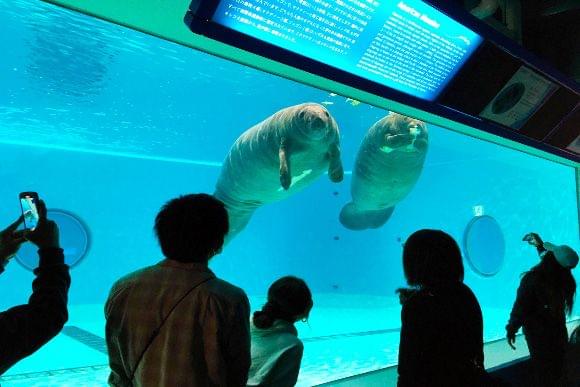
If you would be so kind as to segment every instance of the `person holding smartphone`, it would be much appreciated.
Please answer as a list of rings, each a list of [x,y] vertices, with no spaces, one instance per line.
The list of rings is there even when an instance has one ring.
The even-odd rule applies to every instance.
[[[38,219],[33,229],[16,230],[24,221],[24,215],[0,232],[0,274],[4,271],[5,266],[17,252],[22,243],[29,241],[38,247],[39,265],[34,271],[36,277],[32,284],[33,292],[27,304],[16,306],[0,313],[0,375],[20,360],[32,354],[60,332],[68,318],[67,304],[70,281],[69,268],[64,262],[64,255],[59,243],[59,229],[55,222],[47,219],[47,212],[45,204],[42,200],[35,200]]]
[[[566,325],[566,315],[570,315],[573,309],[574,298],[576,290],[576,283],[571,271],[578,263],[578,255],[573,249],[566,245],[558,246],[548,242],[543,242],[539,235],[535,233],[529,233],[524,236],[523,240],[536,248],[542,260],[522,276],[516,299],[514,303],[506,329],[508,344],[515,350],[516,332],[523,326],[523,332],[529,349],[534,377],[533,385],[551,387],[565,386],[565,355],[568,345],[568,335]]]

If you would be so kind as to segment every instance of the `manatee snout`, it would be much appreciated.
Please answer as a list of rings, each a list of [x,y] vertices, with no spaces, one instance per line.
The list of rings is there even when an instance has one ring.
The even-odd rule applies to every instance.
[[[303,110],[298,114],[299,124],[310,138],[315,139],[320,139],[329,134],[329,131],[333,130],[332,120],[327,110],[321,106],[317,105],[308,105],[303,108]]]
[[[384,136],[384,145],[381,147],[384,152],[390,152],[394,150],[398,150],[406,152],[415,152],[417,151],[422,152],[426,150],[428,141],[428,137],[426,127],[422,122],[413,120],[414,121],[408,121],[391,131],[388,131]]]

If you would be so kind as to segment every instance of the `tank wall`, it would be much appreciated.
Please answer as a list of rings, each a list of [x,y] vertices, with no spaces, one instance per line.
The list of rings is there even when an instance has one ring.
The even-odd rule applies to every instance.
[[[224,157],[239,134],[282,108],[307,101],[324,104],[340,126],[343,164],[347,173],[342,184],[331,183],[326,175],[286,200],[259,208],[248,226],[210,264],[217,275],[243,288],[251,297],[253,309],[259,307],[270,283],[279,276],[292,274],[305,278],[313,290],[315,303],[310,326],[299,325],[300,336],[308,338],[300,383],[310,385],[396,363],[400,307],[393,291],[404,284],[401,261],[402,244],[411,233],[420,228],[444,229],[460,241],[477,205],[498,221],[506,241],[505,263],[497,275],[485,278],[473,272],[466,263],[465,281],[476,293],[484,311],[486,340],[502,336],[521,273],[539,261],[534,250],[520,240],[525,233],[535,230],[545,239],[580,249],[575,169],[429,125],[429,150],[419,181],[407,197],[397,205],[392,218],[380,229],[357,232],[346,230],[338,220],[341,207],[350,200],[351,173],[362,138],[370,126],[389,112],[330,93],[295,83],[122,28],[33,1],[10,0],[0,3],[0,35],[14,38],[0,46],[7,59],[0,61],[0,142],[0,224],[6,225],[19,215],[18,191],[37,190],[51,208],[65,209],[78,215],[89,227],[92,243],[88,256],[72,270],[73,281],[70,293],[71,324],[104,337],[102,306],[114,281],[127,273],[163,259],[152,232],[154,217],[163,203],[179,194],[213,191]],[[107,363],[104,354],[70,357],[57,364],[44,361],[65,348],[61,338],[9,372],[17,373]],[[0,287],[7,289],[0,300],[0,309],[27,301],[33,274],[12,261],[0,279]],[[326,339],[333,334],[347,335],[334,341]]]
[[[576,220],[574,170],[449,132],[431,126],[431,147],[423,173],[416,187],[396,209],[392,219],[381,229],[359,232],[345,230],[337,220],[338,213],[349,197],[350,174],[342,184],[332,184],[324,176],[312,186],[283,202],[271,204],[258,210],[248,227],[211,264],[218,274],[240,285],[251,294],[263,293],[268,283],[280,275],[292,273],[305,277],[316,291],[392,295],[395,288],[404,284],[401,267],[401,244],[409,234],[420,228],[438,228],[448,231],[460,242],[467,224],[473,215],[473,206],[483,206],[485,213],[496,217],[504,232],[506,241],[506,261],[501,273],[491,278],[483,278],[466,268],[466,282],[473,287],[483,305],[505,307],[512,301],[506,294],[515,290],[521,272],[537,262],[536,253],[520,239],[527,231],[537,231],[547,240],[577,242],[578,228]],[[6,223],[19,214],[16,192],[33,188],[40,192],[50,206],[69,210],[79,215],[90,227],[92,246],[88,257],[75,269],[71,303],[102,303],[114,279],[141,266],[155,263],[161,256],[152,233],[153,219],[160,206],[169,198],[188,192],[212,192],[220,167],[113,156],[16,145],[2,145],[2,176],[9,184],[3,185],[0,200],[5,203],[2,220]],[[1,281],[12,281],[26,277],[26,272],[13,264]],[[27,292],[13,292],[2,300],[8,305],[27,297]]]

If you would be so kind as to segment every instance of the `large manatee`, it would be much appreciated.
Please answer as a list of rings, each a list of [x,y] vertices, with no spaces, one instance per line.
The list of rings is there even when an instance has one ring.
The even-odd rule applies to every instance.
[[[395,205],[405,198],[414,186],[418,179],[422,170],[428,146],[428,133],[424,122],[396,113],[392,113],[377,122],[369,129],[358,152],[352,177],[351,190],[352,201],[344,206],[340,214],[340,222],[347,228],[354,230],[360,230],[381,227],[389,218],[393,212]]]
[[[283,109],[243,133],[235,142],[225,160],[216,187],[215,196],[224,202],[228,211],[230,222],[230,230],[226,240],[230,240],[246,226],[255,210],[265,204],[281,200],[306,187],[327,170],[331,182],[340,182],[343,178],[343,169],[340,157],[339,131],[335,120],[323,106],[313,103],[305,103]]]

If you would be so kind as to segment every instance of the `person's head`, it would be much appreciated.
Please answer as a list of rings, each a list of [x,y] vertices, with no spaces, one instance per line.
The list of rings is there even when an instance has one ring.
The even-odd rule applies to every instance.
[[[578,264],[579,260],[578,254],[569,246],[565,245],[555,245],[549,242],[546,242],[542,244],[546,250],[552,252],[555,258],[559,265],[566,269],[571,269],[575,268]]]
[[[403,263],[404,273],[408,284],[412,286],[426,287],[453,284],[463,281],[464,273],[464,269],[460,250],[456,242],[451,236],[444,232],[439,230],[424,229],[415,232],[405,241],[403,252]]]
[[[276,319],[280,319],[288,322],[293,323],[301,319],[307,318],[313,306],[312,294],[304,280],[293,276],[285,276],[275,281],[270,287],[268,291],[268,299],[261,311],[256,311],[253,316],[253,323],[258,328],[265,329],[271,327]]]
[[[221,251],[225,236],[229,230],[228,215],[223,203],[212,196],[207,194],[189,194],[172,199],[164,205],[156,216],[154,229],[164,256],[169,259],[187,263],[195,262],[200,263],[207,263],[209,259]]]

